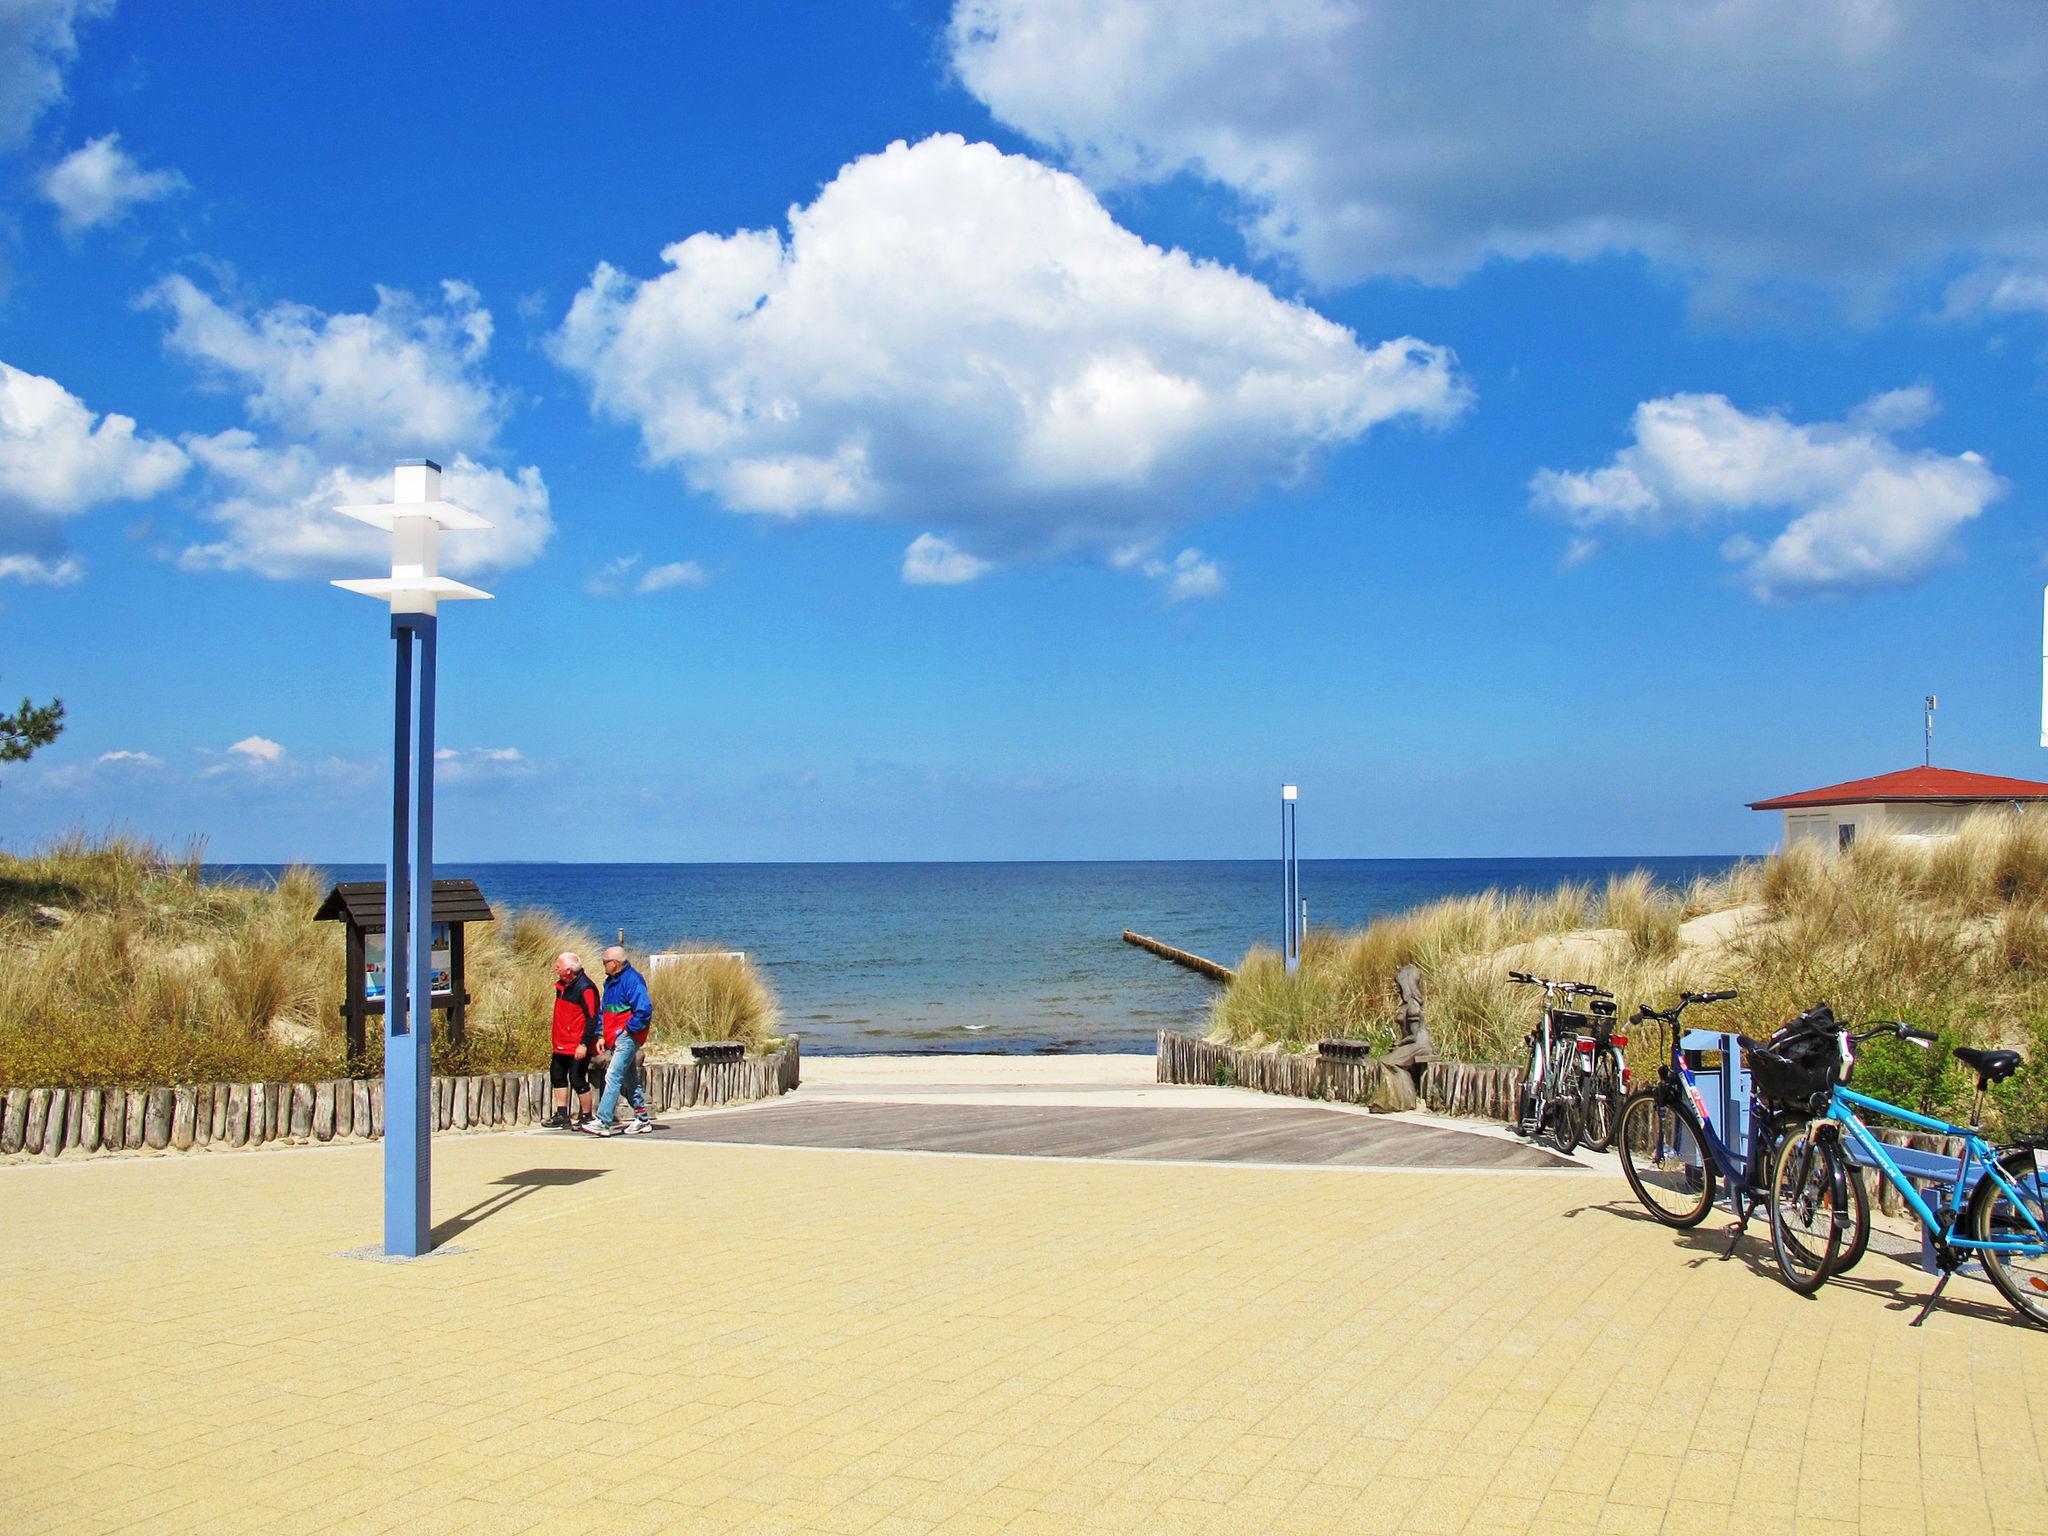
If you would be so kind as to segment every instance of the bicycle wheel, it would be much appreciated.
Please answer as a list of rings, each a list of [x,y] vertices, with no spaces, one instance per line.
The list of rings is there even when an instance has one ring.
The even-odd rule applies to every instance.
[[[1844,1157],[1843,1164],[1850,1224],[1841,1253],[1837,1257],[1830,1272],[1831,1276],[1845,1273],[1854,1267],[1867,1252],[1871,1234],[1871,1221],[1867,1177],[1863,1169]]]
[[[1553,1142],[1560,1152],[1569,1155],[1576,1149],[1580,1138],[1578,1079],[1575,1058],[1569,1050],[1570,1042],[1568,1036],[1563,1048],[1554,1053],[1544,1086],[1543,1117]]]
[[[1812,1294],[1828,1277],[1840,1253],[1849,1221],[1846,1183],[1834,1142],[1809,1124],[1786,1138],[1775,1151],[1769,1187],[1769,1211],[1774,1251],[1785,1283],[1800,1294]]]
[[[1518,1134],[1533,1137],[1539,1129],[1536,1123],[1536,1097],[1528,1086],[1535,1078],[1537,1045],[1532,1035],[1529,1045],[1529,1049],[1517,1089],[1515,1115],[1509,1126]]]
[[[1647,1212],[1665,1225],[1682,1229],[1697,1226],[1712,1208],[1717,1170],[1704,1153],[1697,1126],[1689,1111],[1663,1102],[1661,1088],[1645,1088],[1625,1099],[1615,1135],[1622,1169],[1630,1187]]]
[[[1551,1100],[1548,1108],[1549,1124],[1553,1142],[1559,1151],[1568,1156],[1576,1150],[1580,1140],[1580,1107],[1578,1095],[1568,1089],[1561,1091]]]
[[[1585,1144],[1593,1151],[1607,1151],[1613,1144],[1622,1098],[1612,1058],[1602,1056],[1592,1075],[1584,1081],[1580,1098],[1581,1128]]]
[[[1999,1165],[2018,1192],[2018,1201],[1987,1174],[1978,1184],[1964,1215],[1963,1230],[1973,1240],[2039,1243],[2034,1223],[2048,1230],[2048,1194],[2031,1149],[2007,1153]],[[2041,1252],[2015,1252],[1975,1251],[1993,1284],[2028,1323],[2048,1329],[2048,1248]]]

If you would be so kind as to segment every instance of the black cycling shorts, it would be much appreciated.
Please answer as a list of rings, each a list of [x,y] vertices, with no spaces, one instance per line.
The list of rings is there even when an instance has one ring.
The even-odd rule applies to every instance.
[[[579,1094],[590,1091],[588,1068],[588,1057],[578,1058],[572,1053],[552,1053],[550,1064],[550,1081],[553,1088],[569,1087]]]

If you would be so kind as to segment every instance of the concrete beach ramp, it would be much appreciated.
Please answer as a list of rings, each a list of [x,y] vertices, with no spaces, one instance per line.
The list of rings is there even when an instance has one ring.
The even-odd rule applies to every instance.
[[[1406,1116],[1372,1116],[1353,1109],[1272,1098],[1235,1089],[1159,1085],[1148,1080],[1150,1057],[813,1058],[805,1062],[803,1086],[790,1098],[745,1110],[669,1118],[662,1139],[722,1144],[1010,1156],[1310,1167],[1524,1171],[1574,1171],[1575,1162],[1479,1127]]]

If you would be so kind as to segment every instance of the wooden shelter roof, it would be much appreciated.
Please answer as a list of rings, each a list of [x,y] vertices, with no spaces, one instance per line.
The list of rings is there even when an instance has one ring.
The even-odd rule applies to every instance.
[[[385,899],[387,886],[381,881],[336,883],[314,915],[315,920],[348,920],[367,933],[384,933],[386,926]],[[476,883],[468,879],[448,879],[433,882],[432,922],[462,923],[494,920],[494,914]]]

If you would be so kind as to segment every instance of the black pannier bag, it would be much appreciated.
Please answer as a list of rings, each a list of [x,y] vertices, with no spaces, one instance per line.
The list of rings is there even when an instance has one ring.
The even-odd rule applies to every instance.
[[[1755,1093],[1769,1108],[1817,1114],[1823,1112],[1834,1084],[1848,1081],[1848,1065],[1843,1053],[1839,1022],[1825,1003],[1804,1012],[1774,1032],[1766,1046],[1750,1048],[1746,1057]]]

